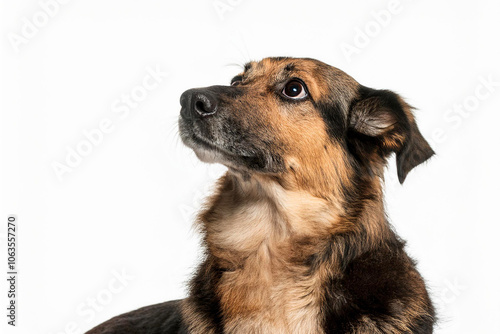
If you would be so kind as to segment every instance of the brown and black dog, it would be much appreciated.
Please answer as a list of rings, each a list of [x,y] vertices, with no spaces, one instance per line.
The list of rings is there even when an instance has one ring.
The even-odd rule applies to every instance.
[[[434,310],[423,280],[415,268],[415,262],[404,252],[404,243],[394,232],[386,218],[383,200],[383,175],[388,157],[395,152],[399,180],[402,184],[411,169],[430,158],[434,153],[418,129],[410,106],[399,96],[391,91],[371,89],[361,85],[341,70],[315,60],[282,57],[247,63],[243,72],[232,80],[231,85],[187,90],[181,97],[180,133],[183,141],[202,161],[221,163],[229,168],[197,220],[206,248],[206,256],[191,282],[189,296],[185,299],[146,307],[114,318],[88,332],[89,334],[172,333],[212,334],[225,333],[299,334],[356,333],[432,333],[435,320]]]

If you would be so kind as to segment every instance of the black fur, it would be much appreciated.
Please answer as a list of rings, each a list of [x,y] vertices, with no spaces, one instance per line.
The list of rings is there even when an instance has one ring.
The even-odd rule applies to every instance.
[[[346,131],[346,120],[345,113],[342,109],[338,101],[327,99],[329,100],[324,101],[322,100],[314,103],[315,107],[320,113],[321,116],[325,122],[329,134],[333,139],[338,140],[342,139]]]
[[[362,317],[367,317],[375,323],[384,323],[391,317],[397,318],[401,310],[396,301],[404,301],[416,296],[414,288],[411,284],[415,276],[420,277],[414,268],[415,264],[406,254],[403,249],[404,244],[395,237],[376,249],[354,257],[347,265],[342,279],[332,278],[326,291],[323,309],[325,310],[324,325],[325,334],[347,333],[358,324]],[[415,321],[411,333],[432,333],[432,325],[434,321],[434,311],[428,296],[426,296],[429,316]]]
[[[390,153],[396,153],[396,157],[398,176],[400,183],[403,183],[408,173],[415,167],[428,159],[435,154],[435,153],[421,134],[414,120],[409,118],[409,115],[405,111],[401,101],[396,93],[388,90],[376,90],[361,85],[358,90],[358,98],[352,101],[349,112],[349,116],[352,120],[360,110],[356,106],[365,101],[370,100],[372,104],[377,105],[373,109],[377,111],[381,115],[373,115],[369,117],[365,124],[365,128],[370,128],[370,121],[376,121],[378,116],[383,116],[392,120],[393,124],[392,128],[386,131],[373,127],[381,132],[375,136],[373,133],[360,131],[351,125],[348,137],[348,144],[351,151],[363,165],[363,159],[366,163],[366,157],[371,157],[375,154],[384,160]],[[395,138],[395,141],[400,141],[398,147],[389,147],[383,143],[390,137]],[[405,108],[412,109],[408,104]]]
[[[190,299],[196,307],[196,311],[207,320],[206,321],[211,323],[211,327],[215,329],[217,333],[222,333],[222,317],[219,299],[215,292],[223,270],[215,265],[208,254],[208,258],[201,265],[198,270],[197,274],[191,282]]]
[[[183,322],[181,317],[180,300],[176,300],[150,306],[144,307],[134,311],[120,315],[109,320],[89,331],[85,334],[137,334],[141,333],[148,334],[188,334],[187,328]]]

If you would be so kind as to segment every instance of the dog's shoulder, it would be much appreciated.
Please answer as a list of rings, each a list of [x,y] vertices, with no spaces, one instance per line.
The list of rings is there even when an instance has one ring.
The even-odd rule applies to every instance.
[[[135,334],[139,333],[158,334],[186,334],[188,333],[181,316],[181,304],[182,300],[176,300],[148,306],[117,316],[103,323],[87,332],[86,334]]]
[[[415,263],[407,254],[404,249],[404,243],[398,241],[391,245],[387,245],[363,254],[347,264],[342,279],[332,282],[331,288],[338,292],[330,294],[339,297],[339,292],[344,305],[339,305],[332,300],[330,304],[340,306],[333,309],[328,306],[328,315],[325,320],[329,326],[340,332],[355,328],[361,332],[384,328],[398,332],[421,333],[432,333],[432,326],[435,320],[435,313],[431,302],[426,290],[424,281],[416,269]],[[334,333],[327,330],[326,333]]]

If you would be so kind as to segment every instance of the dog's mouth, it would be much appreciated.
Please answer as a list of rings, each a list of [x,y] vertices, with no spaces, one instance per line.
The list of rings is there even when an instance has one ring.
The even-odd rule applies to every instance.
[[[256,157],[248,152],[236,152],[222,145],[217,143],[213,140],[209,139],[201,133],[203,131],[196,131],[192,124],[187,124],[181,118],[180,123],[180,133],[181,139],[185,145],[193,150],[199,159],[205,162],[214,163],[231,164],[234,168],[241,163],[246,162],[255,158]],[[234,144],[229,146],[235,146]]]
[[[193,129],[193,127],[188,125],[182,121],[180,121],[180,133],[181,139],[185,145],[193,150],[196,155],[201,161],[209,163],[220,163],[235,170],[240,170],[248,172],[253,171],[264,171],[268,169],[269,159],[266,155],[251,152],[247,149],[236,152],[213,142],[214,141],[207,138]]]
[[[203,149],[210,151],[214,151],[217,153],[221,153],[228,156],[235,157],[242,156],[246,156],[244,155],[240,155],[233,152],[225,148],[220,146],[205,138],[201,135],[194,132],[192,132],[190,139],[195,145],[200,147]],[[199,147],[193,147],[189,146],[193,149],[195,150]]]

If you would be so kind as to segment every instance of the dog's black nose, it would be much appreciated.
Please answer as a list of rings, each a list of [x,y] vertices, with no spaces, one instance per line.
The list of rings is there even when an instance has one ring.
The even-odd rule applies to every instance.
[[[186,91],[182,94],[180,99],[180,103],[182,107],[181,113],[183,117],[189,118],[194,117],[203,117],[215,114],[217,111],[218,104],[217,97],[211,92],[205,89],[191,89]]]

